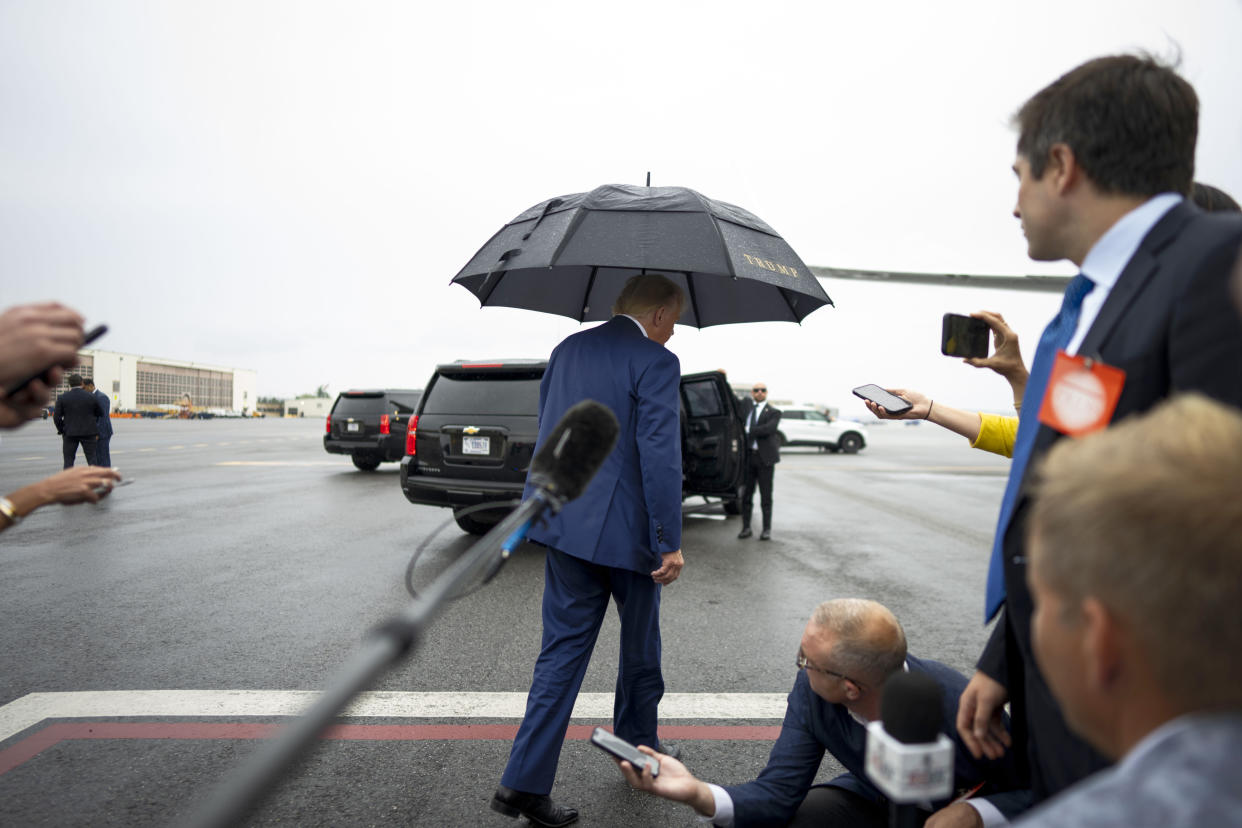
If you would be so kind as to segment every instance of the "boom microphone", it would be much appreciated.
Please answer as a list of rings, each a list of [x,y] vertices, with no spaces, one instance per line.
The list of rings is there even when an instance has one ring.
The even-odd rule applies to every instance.
[[[485,569],[494,572],[524,538],[534,520],[545,511],[557,512],[564,503],[581,495],[616,443],[620,425],[609,408],[589,399],[571,407],[553,429],[532,460],[529,478],[536,491],[442,573],[405,612],[378,626],[357,653],[308,710],[257,753],[187,824],[192,828],[228,828],[239,823],[267,791],[336,718],[354,696],[383,669],[414,648],[434,617],[453,596]]]
[[[917,805],[948,797],[953,789],[953,742],[940,731],[943,718],[943,687],[927,674],[904,671],[893,675],[884,684],[881,701],[881,722],[869,722],[865,756],[866,774],[890,800],[890,825],[896,828],[923,824]]]
[[[584,400],[571,407],[557,424],[533,458],[530,474],[530,483],[538,489],[549,492],[563,501],[573,500],[581,495],[615,445],[619,431],[618,421],[610,409],[594,400]]]

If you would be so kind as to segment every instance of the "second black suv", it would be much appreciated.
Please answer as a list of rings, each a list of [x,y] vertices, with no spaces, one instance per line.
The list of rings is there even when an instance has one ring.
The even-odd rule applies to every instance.
[[[415,389],[385,389],[381,390],[351,390],[339,394],[327,419],[324,446],[326,452],[351,455],[354,465],[360,470],[373,471],[383,462],[392,462],[401,459],[404,454],[407,424],[417,407],[423,391]]]
[[[406,438],[406,456],[401,463],[401,488],[409,502],[453,508],[458,525],[465,531],[482,535],[507,513],[507,507],[460,514],[464,507],[486,503],[502,504],[520,499],[538,431],[539,385],[548,363],[543,360],[500,360],[487,362],[458,362],[439,365],[428,384]],[[745,464],[743,426],[725,376],[717,371],[681,377],[683,498],[694,496],[720,498],[732,506]]]

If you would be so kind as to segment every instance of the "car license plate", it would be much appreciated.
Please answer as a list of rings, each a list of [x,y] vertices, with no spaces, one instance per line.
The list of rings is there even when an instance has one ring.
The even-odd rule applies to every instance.
[[[360,430],[360,423],[347,423],[346,429],[350,432],[356,432]]]
[[[486,436],[463,436],[463,446],[462,450],[464,454],[485,455],[490,454],[490,438]]]

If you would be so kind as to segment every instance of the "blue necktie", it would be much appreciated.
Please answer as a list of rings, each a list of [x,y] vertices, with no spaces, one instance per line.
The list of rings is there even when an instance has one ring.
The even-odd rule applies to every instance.
[[[1004,536],[1012,514],[1040,424],[1039,413],[1056,353],[1068,344],[1076,329],[1083,298],[1094,288],[1094,283],[1080,273],[1071,280],[1065,292],[1060,312],[1045,328],[1038,345],[1022,403],[1011,468],[994,539],[986,587],[985,623],[996,614],[1005,598],[1004,571],[1002,553]]]

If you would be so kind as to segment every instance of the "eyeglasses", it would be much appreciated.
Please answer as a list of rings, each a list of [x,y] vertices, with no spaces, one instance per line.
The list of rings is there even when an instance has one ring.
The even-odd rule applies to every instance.
[[[804,669],[817,672],[843,680],[850,681],[860,687],[864,686],[862,682],[840,673],[812,665],[800,648],[796,658],[796,664],[799,669]]]
[[[766,393],[768,389],[760,387],[752,388],[752,392],[757,393]]]

